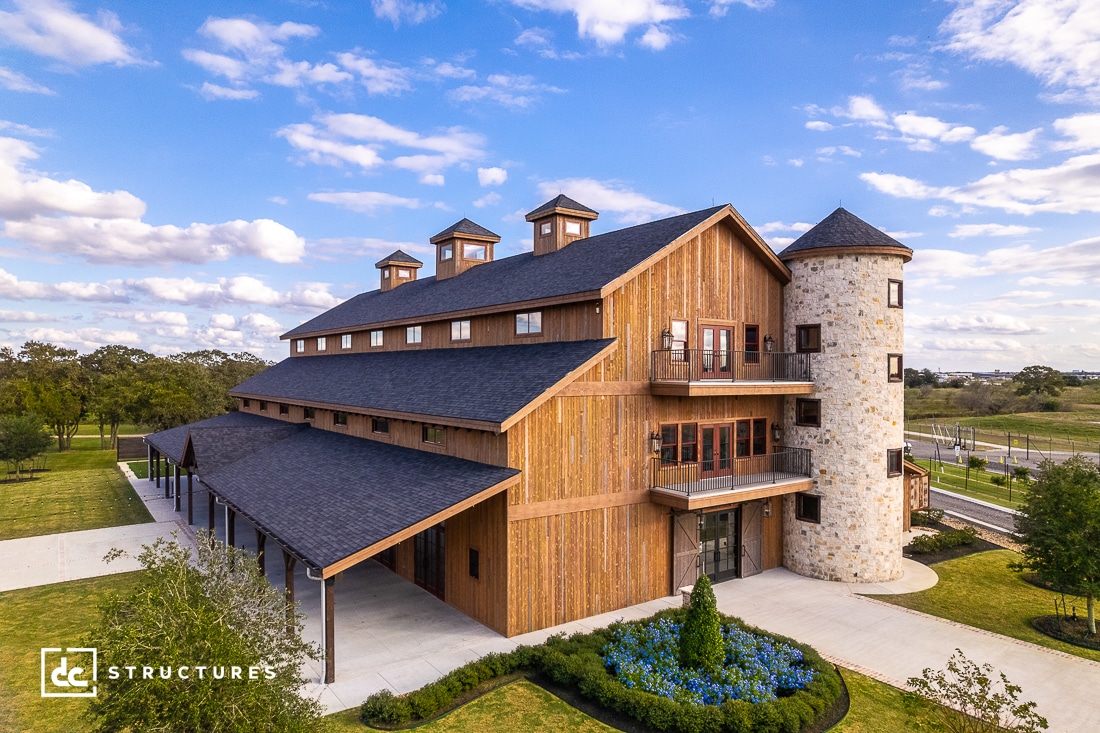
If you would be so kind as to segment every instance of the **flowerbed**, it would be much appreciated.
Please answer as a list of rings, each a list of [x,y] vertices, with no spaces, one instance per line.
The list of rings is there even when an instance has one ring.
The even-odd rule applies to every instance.
[[[764,703],[803,688],[814,679],[814,670],[805,668],[801,651],[786,644],[751,633],[731,623],[723,624],[721,630],[726,652],[724,662],[718,670],[708,671],[681,667],[678,657],[681,623],[666,617],[652,622],[623,624],[614,629],[612,641],[602,650],[604,660],[617,680],[628,688],[636,688],[677,701],[701,705],[718,705],[731,700],[741,700],[751,703]]]

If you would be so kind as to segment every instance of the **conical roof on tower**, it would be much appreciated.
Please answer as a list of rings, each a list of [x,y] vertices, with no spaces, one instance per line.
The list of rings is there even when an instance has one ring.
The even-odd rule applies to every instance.
[[[419,267],[423,266],[423,262],[408,254],[402,250],[398,249],[375,264],[375,268],[381,268],[389,264],[405,265],[411,267]]]
[[[779,258],[784,261],[804,256],[814,250],[831,249],[837,254],[893,254],[902,256],[907,263],[912,258],[913,250],[843,208],[839,207],[833,212],[779,253]]]
[[[529,222],[555,212],[563,212],[568,211],[587,219],[594,219],[598,217],[598,212],[560,193],[559,195],[528,213],[525,218]]]
[[[455,234],[484,239],[492,239],[498,243],[500,240],[500,236],[485,228],[479,225],[467,218],[464,218],[430,238],[430,242],[434,244],[438,242],[453,237]]]

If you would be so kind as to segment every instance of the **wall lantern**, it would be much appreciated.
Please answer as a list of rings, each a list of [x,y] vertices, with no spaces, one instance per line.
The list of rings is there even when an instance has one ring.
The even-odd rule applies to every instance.
[[[652,432],[649,437],[649,444],[650,452],[655,454],[660,451],[662,444],[660,433]]]
[[[661,331],[661,336],[662,348],[665,350],[671,350],[673,345],[673,333],[667,328]]]
[[[764,336],[763,342],[765,351],[770,352],[774,351],[775,343],[775,339],[769,334]]]
[[[772,437],[774,443],[779,443],[781,440],[783,432],[783,426],[777,423],[772,423]]]
[[[772,506],[771,499],[769,498],[764,501],[762,509],[763,509],[763,516],[766,518],[770,518],[772,515]]]

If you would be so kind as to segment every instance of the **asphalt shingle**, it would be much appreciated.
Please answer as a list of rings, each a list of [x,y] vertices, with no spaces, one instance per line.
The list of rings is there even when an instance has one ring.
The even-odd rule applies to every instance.
[[[793,253],[807,250],[832,247],[855,247],[859,246],[892,247],[911,253],[910,249],[885,233],[842,208],[838,208],[777,255],[782,259]]]

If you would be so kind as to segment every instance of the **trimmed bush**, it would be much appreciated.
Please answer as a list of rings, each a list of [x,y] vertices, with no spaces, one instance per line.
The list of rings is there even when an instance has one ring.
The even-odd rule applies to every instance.
[[[721,631],[716,599],[708,576],[700,575],[692,590],[689,611],[679,631],[679,660],[682,667],[713,672],[725,661],[725,645]]]
[[[921,535],[914,538],[910,544],[911,551],[916,554],[929,554],[964,545],[972,545],[978,538],[977,531],[970,526],[960,530],[953,530],[934,535]]]
[[[913,511],[910,516],[910,526],[930,526],[941,521],[944,516],[944,510],[940,509],[931,508],[923,510]]]

